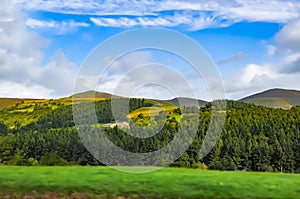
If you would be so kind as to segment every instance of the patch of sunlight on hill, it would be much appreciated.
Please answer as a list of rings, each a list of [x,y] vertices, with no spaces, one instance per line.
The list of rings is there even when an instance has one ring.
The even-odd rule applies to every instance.
[[[142,107],[130,113],[127,117],[130,118],[136,118],[139,114],[143,114],[143,116],[147,117],[151,116],[155,116],[159,114],[162,111],[166,111],[168,113],[173,113],[174,109],[178,108],[177,106],[169,105],[165,105],[162,107]]]

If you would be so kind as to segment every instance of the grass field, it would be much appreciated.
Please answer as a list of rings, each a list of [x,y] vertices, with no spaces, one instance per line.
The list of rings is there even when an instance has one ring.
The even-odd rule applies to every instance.
[[[168,113],[173,113],[174,109],[178,108],[179,107],[169,105],[165,105],[162,107],[142,107],[132,112],[128,115],[128,118],[135,118],[140,114],[142,113],[145,117],[154,116],[158,115],[160,111],[166,111]]]
[[[166,168],[152,173],[136,174],[120,172],[107,167],[26,167],[0,166],[0,197],[25,198],[24,195],[28,198],[132,198],[300,198],[300,175],[294,174],[268,173],[234,172],[204,171],[192,169]]]

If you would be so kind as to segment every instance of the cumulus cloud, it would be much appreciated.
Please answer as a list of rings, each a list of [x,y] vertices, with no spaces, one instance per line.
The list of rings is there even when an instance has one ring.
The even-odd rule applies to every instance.
[[[69,62],[63,52],[58,51],[55,56],[54,60],[42,67],[40,65],[43,58],[43,50],[49,42],[35,33],[27,31],[25,22],[25,18],[21,12],[15,7],[10,4],[10,2],[5,0],[0,3],[0,68],[0,86],[1,84],[0,96],[13,97],[47,97],[60,96],[67,93],[71,93],[73,84],[75,64]]]
[[[26,98],[40,98],[38,99],[47,98],[51,98],[53,91],[54,90],[45,87],[41,85],[35,84],[28,81],[22,82],[23,83],[19,82],[5,80],[5,81],[0,80],[0,96],[2,97],[21,98],[19,97]]]
[[[199,88],[195,89],[191,84],[191,80],[186,77],[181,73],[175,70],[168,66],[164,66],[160,64],[151,63],[153,64],[141,65],[122,74],[115,74],[107,76],[101,77],[101,81],[99,82],[98,89],[99,90],[111,93],[122,96],[139,97],[143,97],[161,99],[170,99],[176,97],[195,97],[199,98]],[[201,92],[201,98],[209,99],[209,96],[205,95],[207,93]]]
[[[71,94],[73,90],[73,86],[75,79],[76,64],[70,62],[62,51],[57,51],[55,54],[55,58],[49,63],[45,66],[41,68],[39,68],[38,72],[35,73],[34,79],[37,83],[46,87],[46,88],[50,88],[54,89],[53,96],[62,96],[66,95]]]
[[[162,57],[163,53],[160,55],[158,51],[144,50],[139,50],[124,55],[120,57],[117,55],[105,58],[104,63],[109,67],[105,70],[106,71],[98,76],[91,76],[97,72],[85,74],[83,73],[79,73],[76,85],[76,92],[87,90],[97,90],[110,93],[113,93],[120,96],[143,97],[151,98],[168,99],[176,97],[195,97],[209,100],[211,98],[200,75],[201,74],[190,77],[188,72],[193,72],[195,68],[189,67],[185,67],[180,70],[170,63],[166,61],[167,57],[163,56],[163,60],[157,60],[157,57]],[[114,57],[119,57],[118,59]]]
[[[121,56],[110,56],[105,58],[104,63],[107,67],[108,65],[107,73],[110,74],[119,74],[130,70],[134,68],[135,67],[142,65],[147,64],[150,62],[151,62],[152,55],[151,51],[134,51]]]
[[[280,63],[278,69],[279,67],[279,72],[284,73],[295,73],[300,72],[300,52],[296,53],[294,53],[283,58],[282,63]]]
[[[292,50],[295,51],[300,51],[300,18],[298,18],[298,19],[284,26],[280,32],[276,35],[276,40],[279,46],[279,47]]]
[[[300,89],[300,83],[299,81],[300,77],[300,70],[299,66],[300,62],[300,56],[299,52],[294,54],[283,57],[279,63],[274,62],[263,64],[249,64],[235,72],[232,76],[228,77],[224,80],[226,91],[228,93],[228,97],[235,99],[241,98],[252,93],[277,87],[279,88]]]

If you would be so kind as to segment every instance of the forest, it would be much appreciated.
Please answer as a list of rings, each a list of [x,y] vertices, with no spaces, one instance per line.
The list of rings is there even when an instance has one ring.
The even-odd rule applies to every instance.
[[[199,152],[204,139],[214,110],[213,103],[208,103],[204,106],[199,108],[199,114],[197,120],[197,125],[191,126],[191,115],[188,110],[182,110],[178,108],[166,113],[166,118],[162,112],[155,116],[156,122],[149,127],[147,123],[143,128],[147,127],[148,131],[155,131],[155,126],[161,119],[164,124],[158,133],[148,138],[139,138],[129,135],[122,129],[117,126],[113,128],[103,128],[100,124],[115,122],[109,100],[95,102],[95,108],[97,116],[97,123],[84,126],[76,126],[73,118],[72,105],[66,105],[62,104],[53,111],[44,111],[36,121],[25,125],[16,125],[12,129],[4,121],[0,122],[0,165],[22,165],[27,166],[46,165],[50,166],[59,165],[106,165],[101,162],[85,147],[78,131],[93,135],[93,139],[100,143],[104,141],[98,135],[99,131],[104,132],[108,139],[117,146],[127,151],[138,153],[147,153],[163,148],[177,135],[179,128],[184,133],[180,136],[189,135],[191,130],[196,130],[196,135],[188,149],[169,166],[218,170],[240,170],[255,171],[300,173],[300,106],[295,106],[288,110],[264,107],[248,103],[227,100],[227,113],[218,112],[216,116],[226,114],[226,117],[220,138],[209,154],[202,158]],[[153,106],[149,101],[142,99],[130,99],[129,110],[131,112],[140,108]],[[131,162],[117,153],[112,156],[106,155],[109,165],[114,165],[116,158]],[[150,117],[140,114],[136,118],[128,120],[129,124],[142,121],[148,121]],[[153,161],[150,156],[135,164],[151,165]],[[139,133],[139,128],[131,127],[130,132]],[[105,151],[99,150],[100,155],[104,155]],[[163,161],[157,165],[164,165]]]

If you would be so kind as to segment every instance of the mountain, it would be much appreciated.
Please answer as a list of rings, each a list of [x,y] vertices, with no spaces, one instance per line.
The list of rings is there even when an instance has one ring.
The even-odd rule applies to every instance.
[[[261,92],[244,98],[238,101],[254,103],[255,104],[269,107],[278,108],[288,109],[292,107],[292,106],[299,105],[300,103],[300,91],[294,90],[290,90],[275,88],[276,89],[272,89]]]
[[[87,92],[78,93],[70,96],[57,99],[37,99],[17,98],[0,98],[0,110],[14,106],[17,104],[23,104],[28,106],[35,105],[35,103],[50,103],[48,102],[68,105],[73,103],[73,99],[77,102],[79,103],[83,101],[89,101],[94,100],[98,101],[112,98],[112,94],[107,93],[103,92],[91,91],[85,91]],[[94,94],[95,98],[90,96],[93,96]],[[92,93],[95,92],[95,94]]]
[[[203,106],[208,102],[201,100],[197,99],[197,100],[191,98],[181,97],[177,97],[179,98],[175,98],[170,100],[157,100],[157,101],[168,104],[172,105],[179,106],[180,103],[184,105],[190,106],[191,105],[195,105],[193,104],[197,105],[194,103],[198,103],[199,106]]]
[[[107,93],[103,92],[94,91],[90,90],[91,91],[87,91],[80,93],[75,94],[69,97],[72,98],[89,98],[87,97],[95,96],[95,98],[102,98],[107,99],[112,97],[112,94]]]
[[[183,97],[180,97],[176,98],[168,100],[152,99],[148,99],[148,101],[160,102],[160,103],[172,105],[177,106],[179,106],[179,102],[180,102],[185,105],[192,105],[196,102],[197,103],[201,106],[203,106],[208,102],[201,100],[195,100],[191,98]],[[95,91],[85,91],[87,92],[78,93],[73,95],[69,97],[70,99],[74,97],[77,100],[85,99],[89,99],[90,97],[95,95],[96,100],[99,99],[109,99],[113,97],[111,96],[117,97],[121,97],[119,96],[113,95],[108,93]]]

